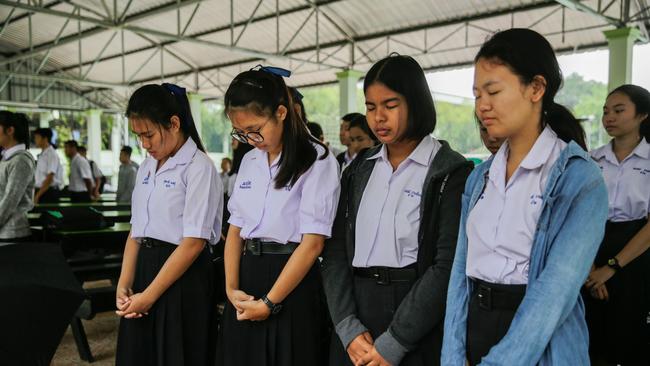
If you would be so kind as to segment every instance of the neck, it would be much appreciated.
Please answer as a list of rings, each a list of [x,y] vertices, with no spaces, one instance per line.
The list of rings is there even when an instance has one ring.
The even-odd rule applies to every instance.
[[[517,167],[519,164],[530,151],[541,133],[540,123],[534,123],[536,124],[531,124],[517,133],[508,138],[508,148],[509,146],[508,162],[516,162]]]
[[[387,148],[388,157],[394,170],[415,150],[418,145],[420,141],[416,140],[407,140],[385,145]]]
[[[18,143],[18,142],[14,140],[11,140],[13,141],[9,141],[6,145],[1,146],[3,147],[3,149],[7,150],[19,144]]]
[[[625,157],[631,153],[638,145],[641,139],[640,133],[631,133],[619,137],[615,137],[612,143],[614,153],[618,156],[619,154]]]
[[[180,150],[187,140],[187,138],[180,138],[174,147],[171,153],[170,152],[170,157],[172,157]]]
[[[268,156],[268,161],[269,167],[277,157],[281,154],[282,150],[282,145],[279,145],[279,146],[273,149],[269,149],[267,152]]]

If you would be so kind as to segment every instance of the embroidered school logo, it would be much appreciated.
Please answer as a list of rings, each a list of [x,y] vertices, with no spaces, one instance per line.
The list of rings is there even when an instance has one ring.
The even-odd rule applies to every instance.
[[[542,197],[541,195],[534,194],[530,196],[530,204],[533,205],[537,205],[541,203]]]
[[[175,181],[169,180],[168,181],[167,179],[163,181],[164,187],[168,188],[172,188],[175,187],[176,183]]]
[[[646,169],[638,168],[639,167],[634,167],[633,170],[640,172],[638,173],[645,176],[646,175],[650,174],[650,170]]]
[[[405,189],[404,192],[407,196],[408,197],[412,197],[410,198],[416,197],[421,198],[421,193],[419,192],[408,189]]]
[[[149,182],[150,177],[151,173],[151,171],[149,171],[147,175],[143,180],[142,184],[147,185]]]
[[[252,187],[252,183],[249,179],[249,181],[245,181],[240,184],[239,188],[242,189],[251,189]]]

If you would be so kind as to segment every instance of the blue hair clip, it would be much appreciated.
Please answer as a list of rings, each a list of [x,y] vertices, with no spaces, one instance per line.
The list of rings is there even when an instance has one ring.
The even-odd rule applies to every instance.
[[[166,89],[173,94],[177,96],[186,95],[186,89],[177,85],[169,83],[163,83],[162,86]]]
[[[265,72],[281,77],[290,77],[291,75],[291,71],[283,68],[270,66],[257,65],[250,70],[253,70],[259,67],[259,70]]]

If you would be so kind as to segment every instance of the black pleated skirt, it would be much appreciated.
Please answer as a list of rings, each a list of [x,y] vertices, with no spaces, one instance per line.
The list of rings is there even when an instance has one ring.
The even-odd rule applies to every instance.
[[[322,338],[326,330],[326,323],[322,315],[327,311],[323,306],[320,273],[316,262],[300,283],[282,303],[283,307],[281,311],[263,321],[237,321],[236,311],[230,302],[226,302],[226,306],[221,322],[217,355],[217,365],[232,366],[265,366],[322,365],[327,355]],[[242,256],[240,263],[240,289],[258,299],[269,292],[291,255],[267,255],[255,256],[247,253]]]
[[[354,276],[354,290],[357,309],[357,316],[361,322],[368,329],[374,341],[386,331],[391,323],[395,312],[412,287],[414,281],[394,282],[388,285],[378,284],[376,280]],[[408,352],[401,362],[399,366],[431,366],[440,365],[440,360],[442,341],[442,324],[426,335],[419,343],[415,350]],[[337,334],[333,332],[330,348],[329,365],[334,366],[353,365],[346,350]]]
[[[216,345],[217,321],[216,305],[213,300],[214,277],[210,254],[207,246],[188,269],[157,301],[146,316],[138,319],[121,319],[117,345],[116,366],[176,366],[213,365]],[[149,248],[141,246],[138,254],[133,289],[135,293],[142,292],[153,280],[176,246],[172,244]]]
[[[650,365],[650,251],[646,251],[615,274],[606,284],[609,297],[609,301],[604,301],[593,299],[587,291],[583,292],[586,308],[586,317],[590,333],[590,352],[593,357],[605,360],[610,363],[616,363],[626,365]],[[597,267],[605,265],[608,259],[614,257],[645,224],[646,219],[626,222],[608,222],[606,226],[606,232],[595,261]]]

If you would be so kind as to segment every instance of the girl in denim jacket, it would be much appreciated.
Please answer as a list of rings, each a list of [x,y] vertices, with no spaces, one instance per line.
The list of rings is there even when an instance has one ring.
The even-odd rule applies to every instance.
[[[526,29],[510,29],[496,34],[484,44],[475,59],[474,93],[476,113],[491,136],[507,139],[494,156],[471,173],[464,191],[458,243],[449,285],[442,355],[443,365],[558,365],[588,365],[588,337],[580,291],[602,238],[607,211],[607,194],[601,174],[585,150],[584,133],[578,122],[567,109],[553,101],[562,81],[562,75],[550,43],[536,32]]]

